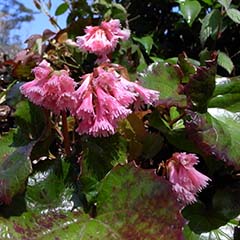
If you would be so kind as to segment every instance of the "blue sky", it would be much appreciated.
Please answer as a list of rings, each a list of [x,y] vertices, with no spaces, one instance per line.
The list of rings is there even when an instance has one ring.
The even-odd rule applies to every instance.
[[[47,28],[53,31],[57,31],[56,30],[50,23],[47,16],[36,8],[33,2],[33,0],[20,0],[25,6],[33,10],[38,13],[34,15],[34,20],[28,23],[23,23],[21,29],[13,31],[13,34],[18,34],[23,42],[30,36],[33,34],[40,34]],[[63,1],[59,0],[58,0],[52,0],[52,7],[50,12],[53,17],[56,9]],[[63,14],[65,15],[58,16],[57,19],[58,24],[63,28],[66,26],[66,15],[68,14]]]

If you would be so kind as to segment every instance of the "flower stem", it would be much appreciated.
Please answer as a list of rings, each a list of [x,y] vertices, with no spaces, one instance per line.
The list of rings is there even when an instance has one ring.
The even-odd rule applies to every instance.
[[[65,154],[68,156],[70,156],[70,142],[69,138],[68,129],[67,120],[66,111],[62,111],[62,124],[63,128],[62,131],[64,144]]]

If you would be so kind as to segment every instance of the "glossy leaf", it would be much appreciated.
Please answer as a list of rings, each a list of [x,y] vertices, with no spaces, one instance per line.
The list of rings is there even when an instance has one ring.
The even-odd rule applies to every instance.
[[[224,186],[219,187],[216,191],[213,198],[212,204],[214,208],[215,211],[221,213],[221,215],[230,220],[235,218],[238,217],[240,210],[240,204],[238,200],[239,200],[240,196],[240,183],[238,182],[232,182],[231,185],[227,184]]]
[[[4,239],[44,239],[52,240],[59,239],[100,239],[140,239],[179,240],[183,239],[182,229],[184,221],[180,213],[181,207],[177,201],[174,193],[172,192],[170,183],[154,174],[153,170],[144,170],[136,167],[132,164],[128,165],[115,167],[102,181],[99,191],[97,210],[97,217],[94,219],[80,211],[66,212],[57,208],[39,212],[27,212],[18,217],[12,217],[8,219],[0,218],[0,229],[1,227],[0,237]],[[40,180],[35,187],[40,184],[42,179],[38,179]]]
[[[149,35],[147,36],[145,36],[141,38],[133,37],[134,40],[142,44],[144,47],[147,54],[150,54],[151,48],[152,50],[153,42],[153,38]]]
[[[231,78],[225,77],[217,77],[216,80],[216,88],[214,90],[213,97],[215,97],[219,95],[229,94],[238,93],[240,92],[240,77],[238,76],[236,77]]]
[[[25,183],[27,178],[32,171],[32,167],[30,159],[30,155],[33,147],[35,143],[33,142],[25,146],[20,147],[12,151],[7,145],[2,153],[2,158],[0,162],[0,201],[8,205],[11,201],[13,196],[17,194],[22,192],[25,188]]]
[[[197,1],[192,1],[188,0],[183,2],[180,4],[180,9],[183,16],[189,25],[190,26],[192,26],[193,23],[197,17],[201,10],[201,6],[199,2]]]
[[[232,8],[231,8],[227,10],[227,13],[228,17],[232,19],[235,23],[240,24],[240,11],[236,9]]]
[[[234,67],[233,63],[231,59],[228,55],[223,52],[220,51],[218,54],[218,61],[217,59],[218,64],[222,67],[230,74],[231,74],[232,70],[233,72]]]
[[[232,0],[218,0],[219,3],[227,10],[228,9],[230,5]]]
[[[19,128],[14,140],[14,144],[19,146],[25,143],[27,143],[33,140],[37,140],[42,134],[43,132],[47,130],[49,126],[48,125],[46,117],[43,110],[39,107],[35,105],[28,101],[24,100],[24,101],[19,102],[16,107],[16,112],[15,110],[14,116],[18,125]]]
[[[195,110],[195,111],[202,112],[206,112],[207,110],[208,102],[212,95],[215,87],[216,64],[216,63],[215,59],[211,61],[209,61],[208,66],[204,66],[198,67],[196,73],[191,75],[190,77],[190,81],[185,85],[184,90],[188,98],[188,107]]]
[[[124,136],[128,143],[128,160],[135,160],[135,161],[140,158],[143,159],[150,159],[154,157],[161,149],[164,141],[163,137],[160,134],[156,133],[152,133],[146,130],[144,125],[144,121],[139,117],[135,114],[130,114],[126,120],[122,122],[119,128],[119,132]]]
[[[140,49],[137,49],[137,51],[139,59],[139,63],[137,69],[138,72],[140,72],[146,69],[148,66],[144,57]]]
[[[143,85],[148,88],[158,90],[160,93],[160,103],[164,106],[168,107],[175,106],[179,106],[183,107],[186,106],[186,98],[185,96],[180,94],[179,92],[181,80],[182,80],[183,74],[181,70],[178,65],[174,65],[166,63],[154,63],[149,66],[146,71],[145,71],[141,74],[141,78],[143,82]]]
[[[135,114],[130,114],[126,120],[120,122],[119,127],[119,133],[125,138],[128,143],[128,160],[130,161],[138,159],[138,157],[142,154],[143,146],[142,142],[146,137],[147,132],[146,131],[144,126],[144,122]]]
[[[199,203],[187,207],[183,212],[186,219],[190,220],[189,226],[184,228],[184,233],[186,240],[198,240],[202,239],[211,240],[215,239],[232,240],[234,228],[239,222],[234,220],[239,214],[239,209],[240,205],[238,200],[240,192],[239,189],[239,183],[237,182],[230,184],[227,182],[225,177],[225,181],[223,180],[221,185],[215,187],[215,188],[211,205],[205,206]]]
[[[5,157],[13,152],[14,152],[15,148],[12,146],[13,138],[15,132],[16,131],[12,130],[6,134],[2,135],[0,135],[0,143],[1,141],[0,148],[0,164],[2,164],[2,161],[3,163]]]
[[[145,170],[135,167],[133,164],[122,166],[118,166],[111,171],[102,181],[98,198],[97,218],[102,220],[106,224],[110,225],[112,229],[118,231],[120,239],[161,239],[169,240],[174,239],[179,240],[183,238],[181,228],[183,225],[183,220],[179,212],[181,206],[176,202],[176,197],[172,192],[170,183],[154,174],[153,170]]]
[[[182,81],[182,82],[187,83],[189,81],[190,75],[195,74],[197,70],[196,66],[194,66],[194,64],[190,62],[190,58],[189,60],[185,54],[180,54],[178,57],[178,63],[181,68],[182,71],[184,75],[184,77]]]
[[[206,41],[210,36],[214,39],[218,38],[217,37],[217,34],[219,30],[219,26],[221,26],[222,20],[222,16],[219,10],[217,9],[215,9],[213,10],[203,18],[200,33],[200,40],[202,44],[203,45],[204,45]],[[220,30],[221,32],[221,29]]]
[[[19,89],[22,84],[23,83],[18,82],[14,84],[7,92],[6,99],[6,103],[10,106],[15,107],[17,103],[21,101],[22,99],[22,95]]]
[[[213,98],[210,101],[208,106],[212,108],[216,107],[223,108],[230,111],[235,112],[239,112],[240,110],[240,78],[238,77],[229,78],[223,77],[220,77],[216,78],[216,87],[213,94]]]
[[[204,204],[200,203],[195,203],[195,204],[187,206],[182,212],[184,217],[188,220],[189,220],[189,226],[195,233],[200,234],[203,232],[209,232],[214,229],[218,228],[226,224],[229,221],[225,217],[220,214],[216,212],[211,208],[207,208]]]
[[[53,209],[57,207],[58,209],[71,211],[74,205],[72,199],[73,188],[66,185],[64,176],[56,171],[56,166],[48,166],[48,169],[37,171],[34,174],[28,178],[28,184],[26,190],[27,209],[35,211],[38,210]],[[65,163],[67,169],[63,169],[63,171],[68,171],[69,165]]]
[[[173,129],[170,128],[166,126],[161,117],[158,111],[154,111],[151,115],[149,119],[149,125],[157,129],[162,133],[163,133],[166,138],[168,141],[170,143],[177,148],[182,150],[182,151],[199,153],[199,149],[194,145],[193,141],[189,138],[188,137],[187,132],[185,128]]]
[[[217,108],[209,108],[207,113],[201,114],[194,112],[188,111],[188,119],[186,123],[186,129],[187,127],[189,137],[191,138],[198,148],[202,151],[208,156],[214,156],[215,158],[223,161],[227,164],[235,166],[238,170],[240,167],[240,152],[238,151],[238,147],[240,139],[240,131],[239,124],[240,122],[239,113],[233,113],[229,111],[223,109]]]
[[[55,13],[56,16],[62,15],[63,14],[68,10],[69,6],[67,2],[60,4],[56,10]]]
[[[200,236],[192,231],[187,224],[184,228],[183,232],[184,234],[185,240],[201,240]]]
[[[233,240],[234,238],[233,234],[234,228],[235,226],[236,228],[236,224],[233,224],[230,222],[225,225],[217,229],[212,230],[212,231],[199,234],[194,233],[187,225],[184,229],[184,234],[185,240],[217,240],[215,239],[224,240]]]
[[[94,237],[93,231],[89,233],[89,228],[86,229],[86,224],[90,222],[89,226],[91,223],[89,216],[81,212],[77,212],[73,213],[71,212],[51,211],[51,210],[41,214],[38,212],[28,212],[19,217],[12,217],[9,219],[0,218],[0,226],[1,230],[0,235],[1,239],[10,239],[14,240],[23,239],[33,239],[31,240],[40,239],[46,239],[50,240],[61,239],[73,239],[71,240],[80,239],[87,239],[87,237]],[[83,238],[80,238],[82,232]]]
[[[103,178],[112,167],[119,163],[123,164],[126,163],[127,156],[126,153],[126,142],[120,135],[115,135],[108,138],[86,138],[84,142],[82,164],[83,168],[82,170],[83,176],[91,176],[99,180]]]
[[[213,0],[203,0],[203,2],[211,6],[213,4]]]
[[[161,150],[164,143],[164,140],[162,136],[158,134],[149,134],[151,133],[147,134],[143,142],[142,151],[141,157],[143,157],[147,159],[151,159],[152,158]]]
[[[112,7],[112,10],[111,8],[112,13],[112,17],[115,19],[119,19],[125,21],[128,15],[126,10],[123,6],[123,5],[113,2],[111,3]]]

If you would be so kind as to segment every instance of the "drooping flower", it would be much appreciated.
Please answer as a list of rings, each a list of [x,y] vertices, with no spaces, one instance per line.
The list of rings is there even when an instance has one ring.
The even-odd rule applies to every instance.
[[[98,63],[107,62],[108,60],[107,54],[108,54],[114,50],[120,38],[122,40],[126,40],[128,39],[130,35],[130,31],[127,29],[121,29],[121,25],[119,20],[117,19],[113,19],[109,21],[103,21],[100,26],[87,26],[85,30],[86,35],[82,36],[78,36],[77,39],[77,43],[80,48],[85,51],[98,55],[99,59],[98,58]]]
[[[72,109],[72,113],[80,122],[77,131],[80,134],[88,134],[95,137],[111,135],[115,133],[117,127],[118,121],[127,117],[132,111],[130,107],[136,102],[140,102],[143,104],[153,104],[158,98],[159,94],[157,91],[146,89],[142,87],[140,92],[138,90],[140,86],[138,83],[130,82],[119,73],[116,70],[114,66],[110,65],[104,67],[100,66],[94,69],[94,73],[87,74],[82,77],[83,81],[81,85],[74,94],[77,101],[76,106]]]
[[[184,204],[188,204],[192,203],[196,201],[196,194],[206,187],[210,179],[206,176],[195,169],[194,165],[198,163],[198,157],[194,154],[188,154],[184,152],[182,153],[174,153],[170,159],[168,159],[166,163],[167,175],[168,180],[173,184],[173,190],[177,193],[178,197]]]
[[[74,100],[73,94],[75,87],[75,81],[71,78],[66,70],[54,71],[50,64],[44,59],[38,66],[33,69],[33,72],[35,76],[35,79],[22,85],[20,88],[21,92],[32,102],[37,105],[41,106],[52,111],[57,114],[59,114],[61,110],[65,110],[73,104]]]

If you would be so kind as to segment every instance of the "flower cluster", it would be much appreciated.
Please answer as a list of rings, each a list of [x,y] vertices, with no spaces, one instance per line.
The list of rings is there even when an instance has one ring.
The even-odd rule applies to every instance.
[[[50,110],[57,114],[64,110],[68,109],[73,116],[75,116],[79,123],[77,130],[78,134],[88,134],[96,137],[103,136],[107,136],[115,133],[117,128],[118,121],[127,117],[132,112],[131,107],[138,109],[144,104],[154,104],[158,98],[159,94],[157,91],[146,89],[141,86],[136,82],[131,82],[123,75],[119,69],[124,68],[116,64],[106,63],[108,61],[107,54],[114,50],[120,38],[125,41],[130,35],[130,31],[125,29],[121,30],[120,20],[111,20],[108,22],[102,22],[100,26],[88,26],[85,31],[86,35],[77,38],[77,46],[86,51],[96,54],[99,58],[99,62],[106,62],[98,67],[94,68],[93,72],[82,76],[82,83],[76,91],[75,84],[72,78],[69,77],[68,72],[64,70],[58,71],[53,71],[48,62],[44,60],[36,67],[33,70],[35,77],[33,81],[24,84],[21,88],[21,92],[34,103]]]
[[[32,70],[36,79],[21,86],[21,92],[34,103],[52,111],[57,114],[63,111],[69,110],[70,114],[76,118],[78,125],[76,131],[80,134],[87,134],[96,137],[104,137],[115,134],[119,121],[125,118],[135,110],[141,109],[142,105],[149,104],[154,105],[157,101],[159,97],[159,92],[142,87],[138,82],[133,82],[129,81],[126,73],[123,72],[124,68],[119,65],[110,63],[107,55],[115,49],[119,40],[126,40],[130,34],[129,30],[121,29],[120,20],[111,20],[108,22],[102,22],[100,26],[88,26],[85,30],[86,35],[77,37],[77,42],[68,41],[68,43],[85,51],[98,55],[98,63],[102,63],[98,67],[94,68],[92,73],[86,74],[81,77],[80,86],[76,89],[76,84],[66,70],[55,71],[45,59],[36,67]],[[208,185],[209,178],[196,170],[193,166],[198,163],[198,157],[194,154],[180,153],[174,153],[171,158],[166,161],[165,166],[167,179],[172,183],[172,188],[177,194],[179,200],[185,204],[196,202],[196,194]]]
[[[121,29],[121,25],[119,20],[117,19],[113,19],[108,22],[104,21],[103,21],[100,26],[90,26],[86,27],[85,32],[86,34],[83,36],[78,36],[77,39],[77,43],[80,48],[85,51],[96,54],[99,58],[97,62],[100,63],[110,61],[107,56],[107,54],[111,53],[115,48],[120,38],[122,40],[126,40],[128,39],[130,35],[130,31],[127,29]]]
[[[194,154],[189,154],[182,152],[184,153],[174,153],[171,158],[167,160],[166,164],[167,172],[167,177],[169,181],[173,184],[173,189],[177,194],[179,199],[185,204],[192,203],[196,201],[196,194],[206,187],[210,179],[206,176],[201,173],[194,168],[194,165],[198,163],[198,157]]]
[[[129,106],[132,105],[138,107],[144,104],[153,104],[158,98],[158,92],[153,90],[146,89],[142,87],[137,83],[131,82],[126,79],[120,74],[119,74],[115,68],[116,66],[109,65],[109,66],[95,68],[93,73],[84,75],[82,84],[75,93],[75,97],[77,101],[76,107],[72,110],[72,114],[76,116],[81,121],[77,130],[80,134],[87,133],[94,136],[107,136],[110,134],[114,134],[117,127],[117,122],[122,119],[126,118],[132,111]]]
[[[57,114],[58,114],[63,110],[69,109],[74,103],[73,93],[75,89],[75,81],[71,78],[66,70],[54,71],[46,60],[43,60],[38,66],[33,69],[33,72],[35,76],[35,79],[22,85],[20,89],[23,94],[31,100],[35,104],[43,107],[52,111]]]

